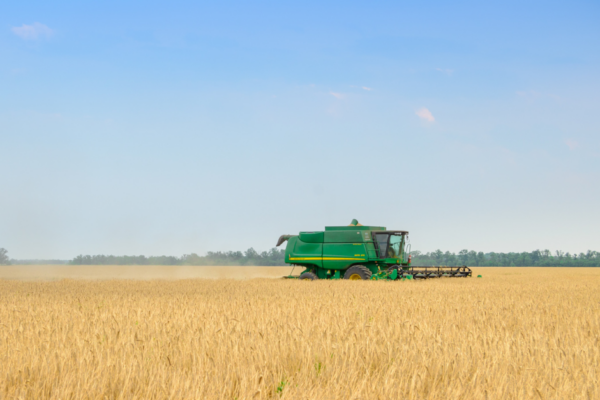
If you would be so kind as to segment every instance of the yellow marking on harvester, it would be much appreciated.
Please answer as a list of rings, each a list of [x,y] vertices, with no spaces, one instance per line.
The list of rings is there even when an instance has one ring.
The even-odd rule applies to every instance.
[[[291,257],[288,259],[293,260],[365,260],[361,258],[344,258],[324,257]]]

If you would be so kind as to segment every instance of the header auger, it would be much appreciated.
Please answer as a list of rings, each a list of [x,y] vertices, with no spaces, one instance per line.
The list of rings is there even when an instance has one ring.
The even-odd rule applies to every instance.
[[[339,226],[325,227],[325,231],[301,232],[297,235],[282,235],[277,242],[277,247],[287,241],[284,261],[295,266],[301,266],[306,269],[298,276],[286,277],[311,280],[326,279],[373,280],[422,279],[438,277],[472,277],[472,271],[467,266],[453,267],[421,267],[411,266],[410,245],[407,245],[408,231],[388,230],[384,227],[362,226],[355,218],[349,226]]]

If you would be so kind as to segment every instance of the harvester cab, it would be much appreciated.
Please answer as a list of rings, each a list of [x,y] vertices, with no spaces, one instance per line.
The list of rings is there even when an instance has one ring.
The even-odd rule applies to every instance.
[[[319,279],[348,279],[352,280],[385,279],[389,280],[449,276],[471,276],[471,272],[466,266],[460,267],[411,267],[411,259],[407,245],[408,231],[390,230],[380,226],[363,226],[354,219],[350,225],[325,227],[325,231],[301,232],[297,235],[282,235],[277,242],[277,247],[286,242],[285,261],[291,265],[305,267],[304,271],[298,277],[288,276],[294,278],[314,280]]]

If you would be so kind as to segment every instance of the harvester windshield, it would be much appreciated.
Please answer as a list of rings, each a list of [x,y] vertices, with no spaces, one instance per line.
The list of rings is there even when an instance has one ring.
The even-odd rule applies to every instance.
[[[402,249],[403,235],[400,233],[387,233],[377,233],[374,235],[376,239],[378,249],[380,258],[401,258]]]
[[[402,236],[395,235],[391,235],[388,248],[388,258],[399,258],[401,253]]]

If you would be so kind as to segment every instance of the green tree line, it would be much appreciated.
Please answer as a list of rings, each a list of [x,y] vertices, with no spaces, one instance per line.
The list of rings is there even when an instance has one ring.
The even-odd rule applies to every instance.
[[[68,264],[70,260],[48,259],[11,259],[10,262],[13,265],[61,265]]]
[[[588,250],[587,253],[573,254],[561,251],[557,251],[553,254],[548,250],[537,250],[530,252],[521,252],[499,253],[493,252],[487,253],[463,250],[457,254],[446,251],[437,250],[433,252],[423,253],[419,251],[412,251],[413,258],[412,265],[429,266],[447,265],[450,266],[462,265],[473,266],[535,266],[596,267],[600,266],[600,252]]]
[[[242,266],[246,265],[253,266],[285,266],[285,250],[274,248],[268,251],[258,252],[252,248],[243,252],[239,251],[217,252],[209,252],[204,256],[200,256],[195,253],[188,254],[181,257],[167,256],[153,256],[149,257],[143,256],[81,255],[76,257],[68,263],[72,265],[193,265],[202,266],[221,265],[219,266],[235,265]]]
[[[412,265],[418,266],[455,265],[480,266],[554,266],[577,267],[600,267],[600,252],[590,251],[586,253],[574,254],[557,250],[554,254],[547,250],[536,250],[531,252],[487,253],[465,250],[456,253],[438,250],[425,253],[418,251],[412,251]],[[102,255],[88,256],[80,255],[68,263],[75,265],[189,265],[207,266],[214,265],[285,266],[285,250],[275,248],[260,253],[251,248],[243,252],[239,251],[217,252],[209,252],[204,256],[200,256],[194,253],[180,257],[166,256],[151,257],[139,256],[106,256]]]
[[[465,250],[456,253],[437,251],[429,252],[412,251],[412,265],[417,266],[457,265],[478,266],[535,266],[600,267],[600,252],[590,250],[579,254],[560,251],[553,253],[548,250],[536,250],[531,252],[487,253]],[[285,250],[274,248],[268,251],[258,252],[251,248],[245,251],[209,252],[203,256],[193,253],[184,255],[180,257],[170,256],[149,256],[80,255],[67,262],[72,265],[188,265],[209,266],[213,265],[266,266],[285,266]],[[0,265],[35,263],[41,264],[40,260],[9,260],[6,249],[0,248]],[[60,260],[53,260],[53,264],[64,263]]]

